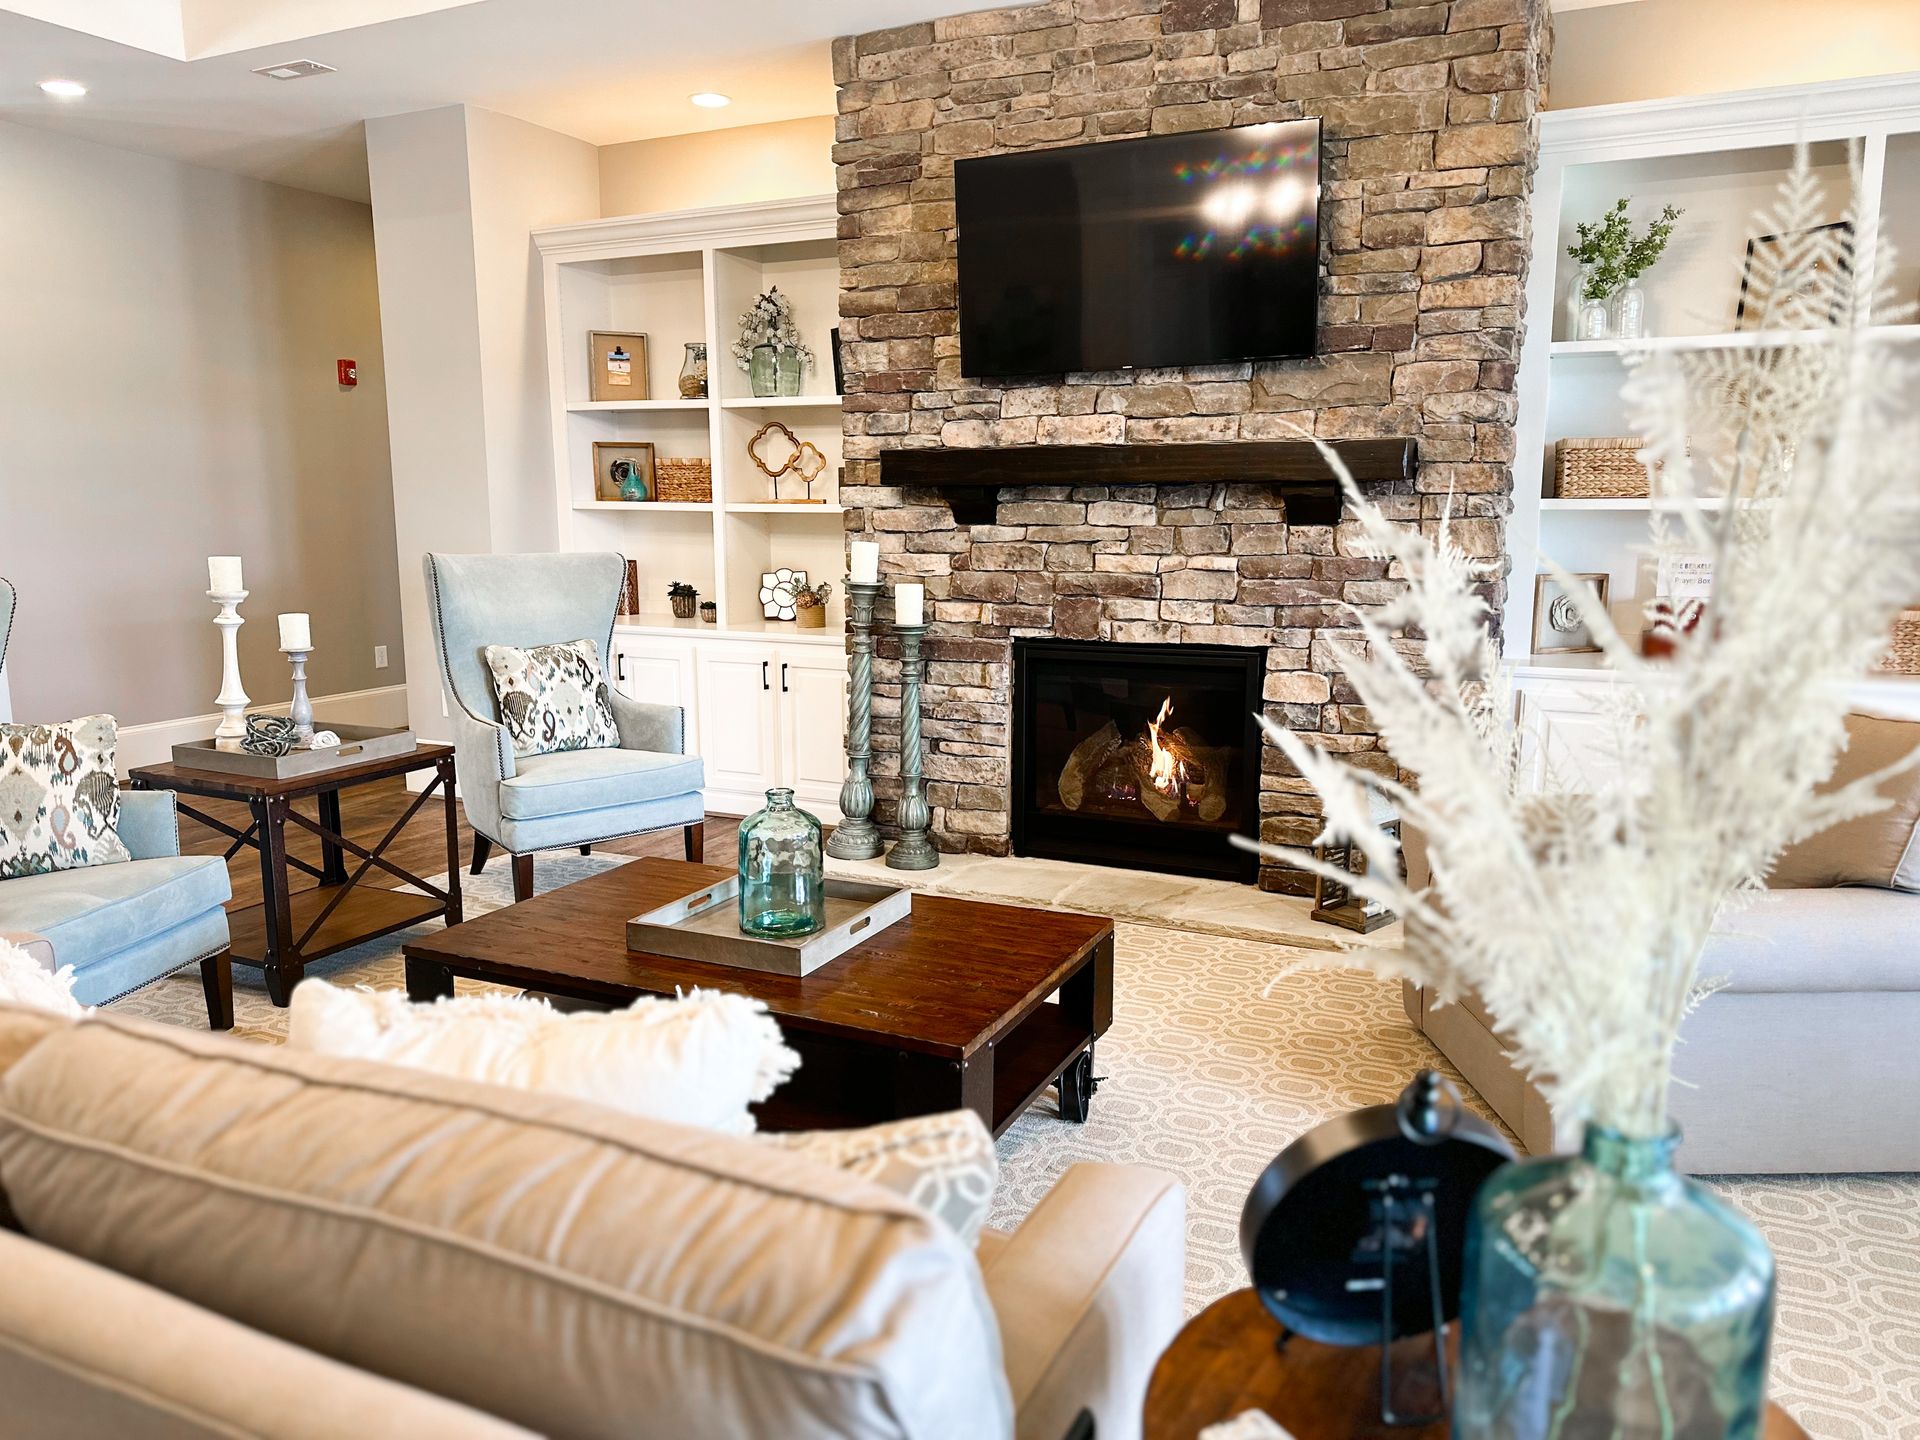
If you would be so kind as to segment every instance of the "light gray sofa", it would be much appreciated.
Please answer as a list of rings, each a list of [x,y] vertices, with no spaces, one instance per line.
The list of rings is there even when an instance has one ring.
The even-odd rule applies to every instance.
[[[1151,1366],[1183,1321],[1184,1194],[1174,1179],[1130,1166],[1073,1165],[1013,1232],[985,1234],[975,1251],[924,1211],[871,1182],[785,1149],[605,1111],[593,1105],[103,1016],[75,1023],[0,1003],[0,1191],[28,1238],[0,1236],[0,1431],[45,1440],[114,1435],[190,1440],[551,1436],[558,1440],[974,1440],[1137,1440]]]
[[[423,560],[434,635],[454,741],[460,796],[476,838],[471,872],[479,875],[494,844],[512,855],[515,901],[531,896],[534,852],[577,847],[665,828],[682,827],[688,860],[703,859],[704,771],[700,758],[686,754],[685,715],[679,706],[639,703],[608,687],[621,746],[526,757],[516,756],[499,713],[484,648],[497,643],[523,647],[588,639],[597,644],[602,668],[608,668],[614,622],[626,565],[619,554],[448,555],[428,553]]]

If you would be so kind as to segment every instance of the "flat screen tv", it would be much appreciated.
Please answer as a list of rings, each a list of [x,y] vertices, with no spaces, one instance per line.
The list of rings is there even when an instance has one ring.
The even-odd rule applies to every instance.
[[[967,377],[1006,377],[1311,355],[1316,343],[1318,274],[1319,120],[1309,119],[958,160],[955,166],[961,363]]]

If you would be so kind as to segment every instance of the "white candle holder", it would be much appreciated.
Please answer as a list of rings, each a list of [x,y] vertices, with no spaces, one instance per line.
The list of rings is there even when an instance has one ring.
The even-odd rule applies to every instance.
[[[307,690],[305,668],[310,649],[283,649],[292,669],[292,698],[288,716],[298,728],[298,745],[310,748],[315,734],[314,716]]]
[[[245,714],[250,700],[242,684],[237,648],[237,629],[246,622],[238,613],[238,606],[250,594],[246,589],[230,592],[206,591],[207,595],[220,607],[214,621],[221,633],[222,657],[222,684],[215,703],[223,714],[214,734],[216,745],[223,749],[237,749],[246,732]]]

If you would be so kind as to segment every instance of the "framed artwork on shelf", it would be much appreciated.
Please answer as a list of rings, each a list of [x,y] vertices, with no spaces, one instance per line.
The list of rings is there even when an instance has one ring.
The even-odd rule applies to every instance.
[[[1777,328],[1776,305],[1788,296],[1807,290],[1809,280],[1825,270],[1825,257],[1815,256],[1798,266],[1786,255],[1788,241],[1800,242],[1819,234],[1834,232],[1840,241],[1840,268],[1843,275],[1851,274],[1854,246],[1853,225],[1848,221],[1837,221],[1796,232],[1756,236],[1748,241],[1734,328],[1737,333]],[[1837,324],[1841,318],[1837,292],[1826,322]]]
[[[649,399],[647,335],[627,332],[591,331],[589,335],[589,400],[593,402]]]
[[[602,501],[646,502],[656,499],[655,446],[649,442],[618,441],[593,443],[594,479],[594,499]]]
[[[1538,574],[1535,581],[1532,650],[1535,655],[1600,653],[1601,647],[1595,643],[1576,601],[1554,576]],[[1610,578],[1607,573],[1582,573],[1570,577],[1591,589],[1602,608],[1608,605]]]
[[[782,567],[772,572],[763,572],[759,592],[764,618],[791,621],[797,618],[797,601],[799,592],[807,587],[807,571]]]

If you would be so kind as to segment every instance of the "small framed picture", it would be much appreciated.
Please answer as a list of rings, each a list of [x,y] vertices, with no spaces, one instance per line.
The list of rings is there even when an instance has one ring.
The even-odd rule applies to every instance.
[[[1532,647],[1533,654],[1599,653],[1601,647],[1594,643],[1585,619],[1574,599],[1552,575],[1538,574],[1535,583]],[[1602,608],[1608,605],[1610,576],[1605,573],[1582,573],[1571,578],[1591,588]]]
[[[595,476],[594,499],[604,501],[646,502],[656,499],[655,448],[651,442],[594,442],[593,447]]]
[[[589,400],[593,402],[649,399],[647,335],[627,332],[591,331],[589,337]]]
[[[1748,241],[1734,328],[1737,333],[1776,328],[1780,323],[1776,308],[1790,296],[1814,291],[1814,282],[1826,273],[1826,256],[1809,259],[1803,268],[1788,263],[1785,252],[1786,241],[1804,239],[1825,232],[1834,232],[1839,242],[1839,282],[1851,275],[1854,239],[1852,222],[1838,221],[1795,232],[1757,236]],[[1834,285],[1827,323],[1839,323],[1842,309],[1840,288]]]

